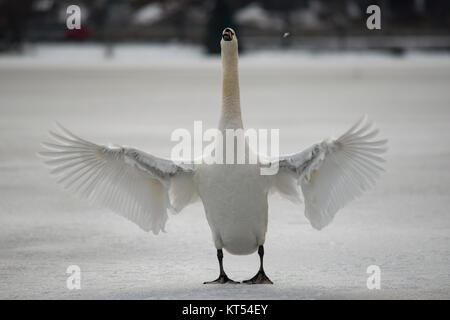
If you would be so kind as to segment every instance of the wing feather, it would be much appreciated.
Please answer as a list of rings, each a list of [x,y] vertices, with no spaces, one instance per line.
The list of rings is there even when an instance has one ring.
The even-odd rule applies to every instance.
[[[280,157],[280,174],[285,179],[286,172],[290,173],[290,177],[296,179],[302,190],[305,201],[305,214],[314,228],[321,229],[330,223],[339,209],[375,185],[376,181],[384,170],[382,165],[385,161],[381,155],[387,151],[387,139],[373,140],[380,132],[364,116],[336,140],[324,141],[311,147],[304,151],[296,154]]]
[[[177,212],[196,199],[196,188],[193,181],[195,167],[182,164],[178,165],[169,160],[155,157],[133,148],[100,146],[77,136],[58,124],[59,132],[49,131],[53,141],[41,143],[46,150],[39,153],[44,159],[44,163],[51,168],[50,173],[57,177],[57,181],[70,191],[83,197],[96,204],[107,207],[132,221],[146,231],[152,230],[156,234],[163,230],[168,217],[167,210],[172,208],[169,192],[175,200]]]

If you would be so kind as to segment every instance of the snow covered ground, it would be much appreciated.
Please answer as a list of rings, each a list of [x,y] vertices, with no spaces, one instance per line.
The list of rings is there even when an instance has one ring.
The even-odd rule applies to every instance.
[[[116,58],[104,61],[101,48],[49,47],[40,46],[24,57],[0,56],[0,298],[5,299],[92,299],[313,299],[336,298],[393,299],[450,298],[450,143],[450,57],[443,55],[409,55],[403,58],[378,55],[325,55],[267,52],[243,56],[241,60],[241,90],[244,120],[247,127],[280,128],[281,152],[295,152],[331,135],[338,135],[365,112],[375,119],[383,135],[390,140],[386,173],[375,189],[340,211],[332,224],[320,232],[312,229],[303,214],[303,207],[297,207],[275,196],[271,199],[265,261],[267,274],[276,283],[272,286],[204,286],[202,282],[216,278],[218,271],[215,251],[201,205],[196,204],[168,220],[167,233],[156,236],[144,232],[123,218],[71,196],[56,184],[35,154],[56,119],[81,136],[97,142],[133,145],[156,155],[168,157],[171,149],[170,134],[176,128],[193,129],[193,120],[203,120],[207,128],[217,124],[220,99],[220,61],[216,58],[204,58],[196,47],[181,50],[175,46],[150,48],[124,47],[116,49]],[[258,256],[232,256],[225,253],[224,264],[230,277],[239,281],[253,276],[258,267]],[[81,290],[68,291],[66,267],[77,264],[81,269]],[[370,264],[381,267],[381,290],[368,290],[366,269]]]

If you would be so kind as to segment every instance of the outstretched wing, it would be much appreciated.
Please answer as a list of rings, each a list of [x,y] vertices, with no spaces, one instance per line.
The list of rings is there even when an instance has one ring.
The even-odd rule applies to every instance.
[[[374,140],[379,131],[373,128],[371,122],[367,122],[364,117],[337,139],[326,141],[316,144],[304,151],[296,154],[280,157],[279,164],[279,171],[277,175],[275,187],[279,192],[288,196],[292,193],[292,189],[278,187],[289,185],[289,179],[295,178],[303,191],[305,203],[305,214],[313,227],[317,229],[321,229],[330,223],[338,210],[344,206],[350,201],[360,195],[366,190],[374,186],[376,181],[383,169],[382,164],[385,160],[379,155],[386,151],[387,140]]]
[[[58,176],[58,182],[68,189],[86,198],[95,203],[108,208],[132,221],[146,231],[152,230],[155,235],[163,230],[168,217],[167,208],[179,213],[182,208],[196,199],[197,195],[193,179],[195,170],[193,166],[182,164],[176,164],[169,160],[156,157],[133,148],[121,147],[110,147],[98,145],[80,138],[59,125],[59,132],[50,132],[54,142],[45,142],[41,144],[48,150],[38,153],[44,158],[44,162],[51,168],[51,174]]]

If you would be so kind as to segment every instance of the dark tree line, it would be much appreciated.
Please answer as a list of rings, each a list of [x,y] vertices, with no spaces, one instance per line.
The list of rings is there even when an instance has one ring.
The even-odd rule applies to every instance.
[[[37,12],[33,9],[38,0],[0,0],[0,49],[20,49],[22,43],[30,39],[32,33],[34,41],[51,40],[64,40],[64,37],[57,38],[52,36],[64,33],[64,26],[59,19],[64,5],[73,4],[81,4],[89,10],[88,26],[92,40],[108,43],[130,39],[158,41],[164,37],[197,43],[203,40],[204,45],[208,53],[219,53],[218,35],[225,27],[230,26],[238,29],[239,33],[252,36],[251,32],[262,32],[253,26],[237,25],[233,18],[237,11],[252,3],[256,3],[272,15],[279,17],[283,24],[283,30],[289,31],[299,21],[293,20],[292,12],[300,10],[309,10],[313,7],[320,11],[319,18],[326,23],[328,29],[322,29],[322,34],[344,37],[356,27],[348,10],[349,4],[357,8],[363,17],[368,4],[378,4],[382,9],[383,25],[396,27],[403,30],[426,30],[430,33],[448,34],[450,29],[450,0],[425,0],[421,1],[411,0],[96,0],[52,1],[52,7],[46,12]],[[131,15],[147,5],[159,3],[164,9],[164,17],[155,25],[145,26],[130,26]],[[206,18],[198,22],[187,12],[201,11]],[[290,39],[286,38],[281,44],[287,44]],[[361,24],[360,19],[356,22],[359,29]],[[244,42],[240,41],[240,50]]]

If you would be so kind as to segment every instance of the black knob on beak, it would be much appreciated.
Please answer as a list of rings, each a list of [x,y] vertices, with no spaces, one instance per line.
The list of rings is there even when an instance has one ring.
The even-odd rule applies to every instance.
[[[228,28],[227,28],[223,31],[222,38],[226,41],[231,41],[233,37],[234,34],[232,30]]]

